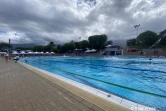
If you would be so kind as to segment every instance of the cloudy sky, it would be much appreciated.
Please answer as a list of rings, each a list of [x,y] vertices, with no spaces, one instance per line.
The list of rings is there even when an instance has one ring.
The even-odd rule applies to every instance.
[[[87,40],[89,36],[99,34],[107,34],[109,40],[121,40],[126,39],[135,38],[137,33],[133,25],[140,24],[138,32],[140,33],[147,30],[151,30],[157,32],[157,33],[165,29],[166,29],[166,0],[0,0],[0,42],[7,42],[10,37],[12,43],[28,43],[45,44],[51,41],[55,42],[57,44],[71,41],[72,40],[79,41],[78,38],[81,37],[81,40]]]

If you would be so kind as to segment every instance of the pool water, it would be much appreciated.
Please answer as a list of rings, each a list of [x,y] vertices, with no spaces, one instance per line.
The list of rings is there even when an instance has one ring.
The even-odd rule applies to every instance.
[[[150,60],[146,57],[126,57],[122,56],[114,57],[72,57],[60,56],[58,57],[46,57],[22,58],[21,61],[25,63],[25,59],[28,60],[27,64],[59,75],[73,80],[90,86],[99,89],[108,93],[114,94],[123,98],[125,98],[134,102],[162,110],[166,110],[166,58],[153,58]]]

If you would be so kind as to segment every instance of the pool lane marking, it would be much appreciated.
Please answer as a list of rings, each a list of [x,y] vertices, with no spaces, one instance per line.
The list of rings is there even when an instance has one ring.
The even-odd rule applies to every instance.
[[[93,78],[89,77],[74,73],[59,69],[59,68],[51,66],[50,65],[39,62],[34,61],[36,62],[34,63],[37,63],[45,65],[50,67],[55,68],[55,69],[65,73],[71,74],[77,76],[89,79],[97,81],[108,84],[114,86],[119,87],[125,89],[126,89],[137,92],[146,94],[159,97],[166,98],[166,95],[162,95],[149,92],[141,90],[140,90],[133,88],[128,87],[121,85],[116,84],[108,82]]]
[[[56,61],[54,60],[56,62],[61,62],[65,63],[78,64],[83,65],[94,66],[107,67],[115,68],[122,69],[134,70],[139,71],[145,71],[154,72],[158,72],[166,74],[166,72],[165,71],[151,70],[143,69],[129,68],[121,67],[113,66],[99,65],[90,64],[84,63],[85,64],[72,62]]]

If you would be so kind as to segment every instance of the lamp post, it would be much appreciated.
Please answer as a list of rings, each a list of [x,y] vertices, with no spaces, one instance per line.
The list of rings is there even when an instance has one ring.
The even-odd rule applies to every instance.
[[[136,25],[134,25],[134,26],[137,31],[137,37],[138,35],[138,29],[140,26],[140,24]]]
[[[138,37],[138,29],[140,26],[140,24],[136,25],[134,25],[134,27],[137,31],[136,37]]]
[[[78,37],[80,43],[81,38],[82,37]],[[81,42],[80,44],[80,50],[81,48]]]
[[[10,44],[11,39],[9,37],[9,46]]]
[[[11,43],[11,39],[9,37],[9,52],[11,50],[10,47]]]

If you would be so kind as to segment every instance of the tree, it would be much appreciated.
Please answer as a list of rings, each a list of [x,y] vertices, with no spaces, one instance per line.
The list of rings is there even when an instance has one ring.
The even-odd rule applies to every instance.
[[[8,49],[13,47],[9,44],[7,43],[0,43],[0,50],[8,50]]]
[[[27,47],[29,48],[25,47],[17,47],[14,49],[19,50],[33,50],[33,48]]]
[[[68,43],[65,43],[62,47],[62,52],[72,52],[75,48],[75,43],[76,42],[72,41]]]
[[[144,47],[148,47],[152,45],[159,39],[158,35],[154,32],[150,31],[146,31],[140,34],[139,35],[137,38],[137,44],[140,46]]]
[[[86,50],[87,47],[88,49],[89,44],[87,40],[84,40],[79,42],[80,46],[81,49]]]
[[[50,42],[50,44],[49,42],[47,46],[49,47],[50,51],[52,51],[55,47],[55,46],[54,42]]]
[[[82,48],[79,46],[81,46],[80,42],[75,42],[75,47],[78,49]]]
[[[62,52],[62,47],[63,46],[59,45],[57,47],[58,52],[62,53],[60,52]]]
[[[50,46],[53,47],[55,47],[55,46],[54,42],[51,42],[47,44]]]
[[[113,42],[110,40],[106,42],[105,45],[106,47],[108,45],[112,45]]]
[[[160,32],[159,36],[161,39],[162,40],[158,43],[161,45],[166,45],[166,28],[164,31]]]
[[[56,48],[55,47],[52,51],[55,53],[58,53],[60,51]]]
[[[136,41],[138,41],[134,38],[135,39],[131,39],[127,40],[127,46],[135,46],[136,45]]]
[[[44,51],[47,52],[45,51],[49,52],[54,51],[52,50],[56,47],[55,46],[54,42],[50,42],[45,46],[44,47]]]
[[[34,49],[31,50],[35,51],[40,52],[44,51],[44,46],[39,45],[32,48]]]
[[[107,35],[95,35],[91,36],[88,38],[89,42],[91,48],[94,48],[98,50],[101,49],[101,48],[105,43],[107,40]]]
[[[50,52],[51,51],[51,47],[49,45],[45,45],[47,46],[44,46],[44,52]]]

